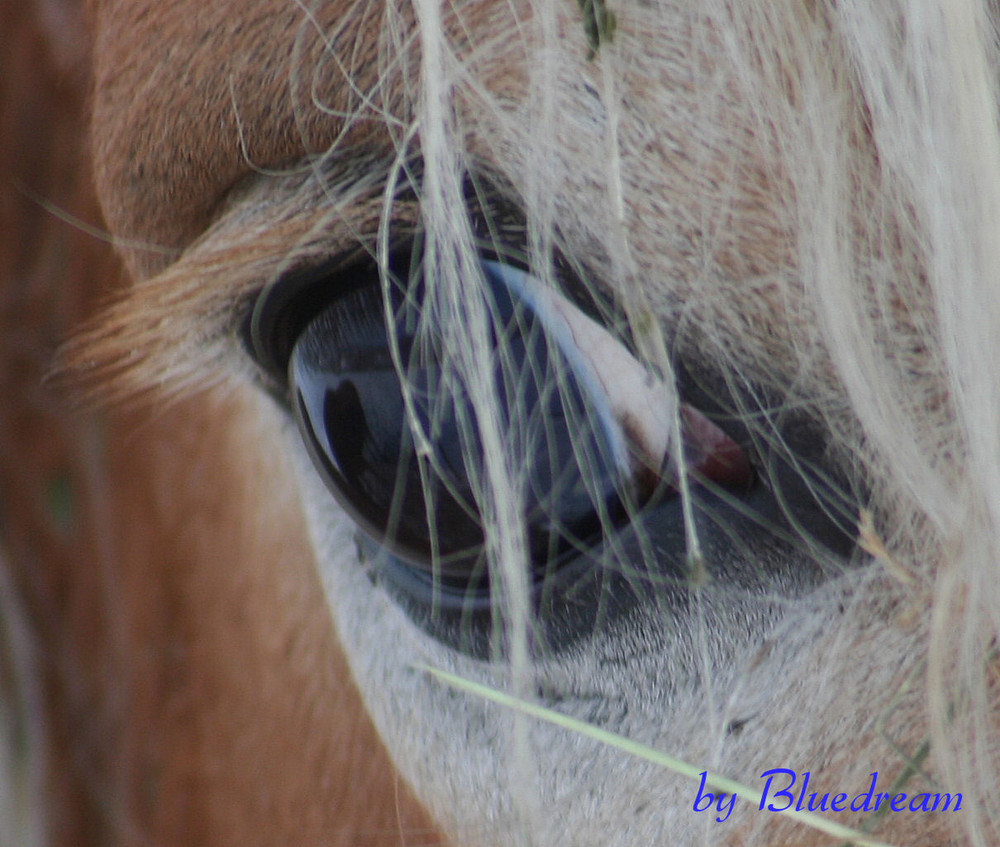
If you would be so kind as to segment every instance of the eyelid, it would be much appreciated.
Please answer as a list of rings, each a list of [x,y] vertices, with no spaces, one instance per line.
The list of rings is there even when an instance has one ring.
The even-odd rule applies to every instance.
[[[375,258],[360,245],[314,264],[293,269],[262,289],[254,298],[252,307],[247,310],[241,329],[241,334],[246,351],[272,381],[281,386],[287,385],[287,368],[295,342],[308,323],[335,297],[380,280],[381,271]],[[412,240],[407,239],[390,251],[390,272],[398,274],[403,262],[408,266],[412,252]]]
[[[380,282],[383,271],[372,252],[361,246],[356,247],[311,265],[306,265],[290,270],[262,289],[256,296],[243,321],[240,332],[246,351],[272,382],[282,386],[287,385],[287,368],[295,342],[310,321],[334,298],[368,284]],[[390,246],[388,272],[400,280],[407,280],[411,271],[412,260],[419,241],[418,236],[403,233]]]
[[[310,320],[334,297],[380,278],[381,270],[372,250],[356,244],[352,248],[312,264],[303,264],[286,272],[257,292],[246,312],[239,331],[245,350],[271,381],[283,387],[287,382],[287,367],[295,341]],[[557,253],[555,273],[567,308],[577,308],[598,324],[608,327],[609,322],[599,318],[613,316],[614,309],[575,274]],[[478,238],[479,260],[523,274],[532,274],[526,250],[522,245],[498,244],[493,237]],[[389,249],[389,271],[398,280],[408,281],[414,252],[419,249],[420,233],[404,223],[404,232],[395,238]],[[613,332],[629,348],[629,339]]]
[[[307,310],[314,314],[321,308],[327,296],[320,298],[322,285],[332,286],[330,279],[342,265],[335,260],[329,260],[317,266],[299,269],[286,274],[260,291],[247,315],[242,328],[243,341],[252,359],[272,378],[281,383],[285,381],[288,361],[299,327],[300,320],[289,321],[289,311],[295,311],[295,317]],[[303,314],[302,325],[306,322]]]

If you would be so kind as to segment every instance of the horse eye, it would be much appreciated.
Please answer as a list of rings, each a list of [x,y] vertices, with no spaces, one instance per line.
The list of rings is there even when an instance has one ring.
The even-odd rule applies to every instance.
[[[347,266],[339,258],[313,270],[294,271],[260,295],[243,326],[247,350],[273,384],[285,387],[307,449],[327,487],[360,527],[359,544],[370,561],[371,573],[423,631],[460,650],[486,659],[503,646],[487,552],[494,532],[507,529],[491,515],[498,502],[518,504],[539,647],[560,649],[644,603],[679,602],[690,575],[689,533],[696,533],[715,576],[747,591],[770,590],[788,575],[745,565],[747,550],[825,549],[807,573],[800,556],[777,558],[798,563],[794,578],[802,584],[821,579],[853,554],[855,499],[843,478],[828,464],[823,430],[756,387],[735,386],[691,358],[674,361],[676,387],[650,374],[618,336],[599,322],[571,275],[564,280],[577,299],[571,301],[518,266],[483,256],[475,280],[464,286],[462,303],[444,308],[424,277],[418,244],[396,250],[384,269],[365,261]],[[687,479],[687,499],[677,496]]]
[[[441,333],[425,327],[423,283],[418,278],[406,287],[393,283],[388,288],[391,326],[387,326],[385,290],[374,272],[366,282],[331,299],[303,329],[292,347],[288,371],[293,405],[306,445],[327,486],[368,536],[438,588],[453,588],[465,597],[488,590],[489,579],[484,552],[484,519],[479,506],[485,473],[479,416],[470,398],[473,393],[457,371]],[[531,567],[538,578],[594,544],[611,528],[622,525],[656,486],[640,485],[636,455],[609,397],[568,330],[566,315],[537,293],[541,285],[519,268],[489,260],[482,260],[483,305],[488,316],[491,370],[485,377],[520,496]]]

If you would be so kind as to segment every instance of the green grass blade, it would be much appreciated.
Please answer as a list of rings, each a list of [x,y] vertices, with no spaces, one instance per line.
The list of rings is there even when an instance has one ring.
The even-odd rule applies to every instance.
[[[423,665],[414,665],[416,669],[425,671],[455,689],[469,693],[608,745],[691,779],[700,781],[704,769],[675,758],[647,746],[536,704],[525,701],[485,685],[467,680],[459,676]],[[829,835],[833,838],[860,847],[893,847],[885,842],[874,840],[864,833],[809,812],[792,810],[772,813],[779,814]],[[706,785],[718,791],[724,791],[760,806],[762,793],[709,771],[705,780]]]

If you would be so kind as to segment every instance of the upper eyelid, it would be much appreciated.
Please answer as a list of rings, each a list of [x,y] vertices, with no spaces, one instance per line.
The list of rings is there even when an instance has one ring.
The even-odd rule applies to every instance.
[[[323,258],[316,263],[296,266],[257,292],[243,310],[244,316],[239,333],[248,357],[258,366],[258,383],[281,402],[285,402],[288,385],[287,366],[296,342],[301,333],[339,294],[360,286],[382,281],[382,262],[373,249],[357,245],[343,254]],[[553,268],[555,288],[583,313],[614,334],[625,347],[634,353],[633,340],[614,309],[613,300],[599,294],[576,276],[557,252]],[[496,231],[491,229],[487,237],[482,237],[483,228],[473,222],[473,240],[480,258],[519,268],[533,275],[524,243],[524,229],[505,230],[507,236],[514,235],[515,245],[497,243]],[[407,219],[389,239],[389,260],[394,278],[398,280],[414,272],[412,258],[422,237],[420,228]],[[480,209],[471,210],[472,217],[489,224],[488,216]]]
[[[236,339],[238,326],[260,292],[294,268],[318,264],[332,255],[360,249],[359,239],[374,239],[384,202],[377,174],[336,191],[338,186],[298,172],[287,178],[257,178],[240,187],[211,227],[174,262],[156,275],[132,286],[99,315],[99,320],[73,338],[63,350],[63,361],[72,381],[85,394],[123,402],[154,389],[160,394],[174,395],[234,373],[253,378],[250,363]]]
[[[283,285],[290,276],[375,251],[385,206],[385,162],[372,162],[367,170],[356,163],[343,169],[351,177],[346,183],[317,167],[292,170],[285,176],[256,176],[233,191],[213,225],[172,264],[152,278],[134,286],[102,315],[99,325],[80,334],[66,349],[66,361],[85,391],[122,401],[151,389],[171,395],[235,373],[260,384],[261,372],[248,358],[241,328],[265,290]],[[515,206],[482,182],[466,196],[475,238],[488,255],[528,267],[529,261],[523,224]],[[416,198],[408,185],[402,185],[391,214],[393,225],[415,233],[419,215]]]
[[[373,224],[356,233],[352,244],[338,251],[333,243],[319,255],[305,256],[300,253],[282,272],[272,275],[268,282],[246,297],[240,311],[244,314],[239,333],[249,355],[264,371],[269,388],[279,390],[284,381],[283,366],[291,348],[275,350],[271,330],[284,334],[271,317],[279,318],[290,310],[304,310],[295,301],[303,297],[320,308],[335,292],[317,294],[326,279],[334,286],[337,277],[349,276],[354,270],[361,276],[380,272],[378,225]],[[497,193],[469,178],[466,188],[467,211],[474,241],[482,254],[527,268],[528,261],[523,223],[509,203],[502,203]],[[386,234],[390,257],[410,250],[421,238],[418,203],[414,196],[395,201],[389,219],[389,230]],[[261,320],[268,321],[272,326],[260,326]]]
[[[271,382],[281,385],[286,381],[284,371],[294,343],[294,337],[285,337],[291,332],[300,331],[337,293],[337,289],[345,290],[354,284],[352,277],[373,276],[379,273],[378,262],[372,250],[363,245],[357,245],[341,254],[328,256],[313,264],[306,263],[292,268],[256,292],[241,311],[244,315],[240,332],[247,353],[263,370]],[[404,247],[412,242],[412,237],[401,240]]]

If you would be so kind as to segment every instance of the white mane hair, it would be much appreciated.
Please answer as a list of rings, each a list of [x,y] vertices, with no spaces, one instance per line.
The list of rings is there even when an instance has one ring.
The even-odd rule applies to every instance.
[[[422,159],[421,208],[443,316],[476,274],[475,253],[461,209],[463,175],[487,161],[524,207],[535,268],[547,268],[552,245],[605,275],[601,283],[626,301],[630,318],[654,312],[665,324],[682,325],[732,378],[789,386],[825,421],[834,451],[869,497],[857,517],[866,565],[852,576],[872,614],[895,616],[910,635],[905,647],[940,780],[969,803],[961,825],[973,844],[991,844],[997,839],[997,634],[1000,623],[1000,472],[1000,127],[997,96],[998,50],[994,4],[982,0],[782,3],[705,2],[683,18],[690,29],[678,36],[679,2],[611,4],[617,18],[588,61],[574,8],[557,2],[519,4],[520,40],[464,39],[448,29],[435,0],[417,0],[422,80],[415,121]],[[498,447],[483,496],[492,507],[492,544],[507,580],[512,631],[525,627],[522,544],[509,468]],[[650,279],[634,247],[662,220],[677,231],[657,233],[678,272],[674,280]],[[651,194],[644,161],[666,148],[681,160],[674,193]],[[483,339],[452,320],[468,355],[455,361],[473,380],[489,352]],[[479,80],[494,73],[498,62],[523,79],[525,96],[515,101]],[[662,364],[664,339],[658,336],[645,352],[652,364]],[[890,644],[873,643],[870,650],[896,662]],[[529,678],[523,644],[513,657]]]

